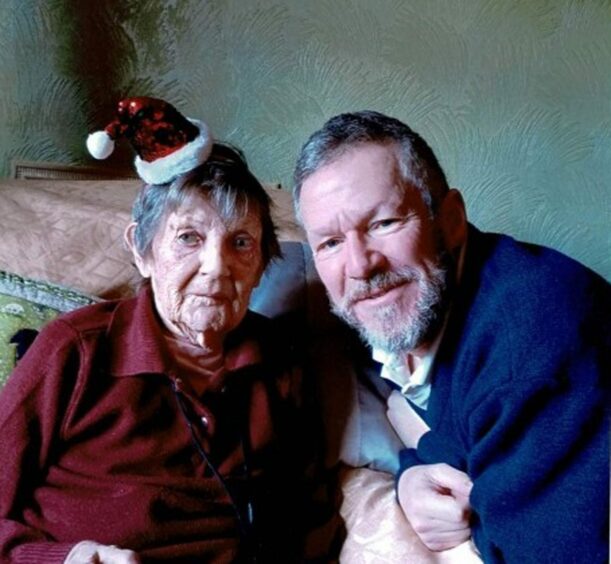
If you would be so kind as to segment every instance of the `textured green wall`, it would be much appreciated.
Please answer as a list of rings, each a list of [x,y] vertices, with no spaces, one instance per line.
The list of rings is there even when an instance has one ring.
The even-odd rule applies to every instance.
[[[88,162],[83,143],[87,131],[106,125],[116,101],[124,95],[150,95],[167,98],[189,116],[205,117],[218,137],[242,146],[259,178],[289,185],[295,154],[308,135],[334,113],[361,108],[379,109],[405,120],[428,139],[438,153],[452,184],[463,189],[472,220],[482,228],[502,231],[563,250],[611,279],[611,0],[232,0],[220,1],[186,0],[1,0],[0,13],[0,175],[8,175],[10,158],[78,163]],[[130,157],[126,148],[114,156],[110,164],[119,164]]]

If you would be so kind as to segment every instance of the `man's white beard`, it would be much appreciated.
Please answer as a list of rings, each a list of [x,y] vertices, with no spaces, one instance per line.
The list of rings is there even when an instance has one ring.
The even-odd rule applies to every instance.
[[[333,312],[360,333],[361,338],[373,348],[380,349],[392,354],[405,354],[416,349],[434,338],[444,321],[451,268],[447,256],[440,256],[436,264],[430,266],[426,275],[410,267],[395,271],[374,274],[369,280],[356,282],[340,304],[332,304]],[[417,282],[419,289],[419,296],[410,313],[401,312],[398,305],[392,304],[380,308],[374,313],[375,319],[367,328],[359,321],[352,308],[353,301],[360,296],[369,294],[376,290],[395,287],[400,284]]]

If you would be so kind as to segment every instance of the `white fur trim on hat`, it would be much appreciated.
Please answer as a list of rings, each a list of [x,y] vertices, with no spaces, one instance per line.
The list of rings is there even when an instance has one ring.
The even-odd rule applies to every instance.
[[[114,151],[115,145],[114,141],[105,130],[101,130],[92,133],[87,137],[86,144],[89,153],[95,158],[101,160],[106,159]]]
[[[170,181],[180,174],[190,171],[207,160],[212,150],[213,140],[208,126],[203,122],[188,118],[190,122],[199,127],[200,133],[196,138],[180,149],[164,157],[159,158],[152,162],[143,161],[138,155],[135,160],[135,166],[140,177],[148,184],[163,184]]]

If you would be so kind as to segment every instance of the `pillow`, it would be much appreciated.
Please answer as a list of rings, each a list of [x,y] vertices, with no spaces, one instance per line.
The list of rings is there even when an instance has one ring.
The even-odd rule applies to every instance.
[[[96,298],[83,294],[65,287],[25,278],[0,270],[0,386],[1,388],[14,367],[17,360],[31,342],[41,327],[60,313],[72,310],[95,302]]]
[[[305,309],[309,281],[306,270],[306,257],[307,249],[304,243],[297,242],[280,242],[282,257],[271,262],[264,273],[259,284],[254,290],[250,300],[249,308],[269,318],[281,317]]]
[[[434,564],[434,557],[422,543],[405,518],[396,500],[394,488],[394,476],[390,474],[365,468],[347,468],[342,472],[340,481],[343,499],[340,512],[345,522],[347,534],[339,560],[357,564],[369,562],[413,562],[419,564]]]
[[[355,564],[383,563],[387,564],[408,562],[412,564],[483,564],[472,542],[468,541],[449,550],[434,552],[428,549],[421,541],[403,514],[396,500],[393,475],[388,473],[365,468],[354,468],[344,467],[340,474],[342,501],[340,513],[345,523],[347,534],[340,556],[340,561]]]

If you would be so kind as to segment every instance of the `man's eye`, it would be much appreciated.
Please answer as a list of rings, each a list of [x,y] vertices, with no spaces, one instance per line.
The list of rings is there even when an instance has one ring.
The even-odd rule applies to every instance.
[[[186,232],[179,234],[177,238],[180,243],[184,245],[194,245],[198,243],[199,239],[197,233],[193,232]]]
[[[341,241],[337,238],[332,238],[334,239],[329,239],[324,241],[318,245],[318,250],[323,252],[326,251],[330,251],[336,248],[340,245]]]

